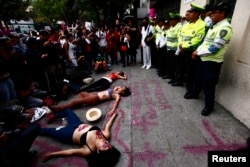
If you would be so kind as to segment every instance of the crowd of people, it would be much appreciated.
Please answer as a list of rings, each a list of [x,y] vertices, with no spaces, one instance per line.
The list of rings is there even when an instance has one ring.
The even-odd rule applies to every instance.
[[[75,129],[75,116],[69,115],[69,110],[80,105],[94,105],[111,100],[115,100],[113,107],[108,113],[110,120],[103,131],[99,128],[89,126],[79,121],[79,133],[73,142],[79,144],[86,149],[81,153],[78,151],[73,153],[70,151],[65,154],[55,153],[48,154],[43,157],[44,161],[56,155],[65,155],[70,153],[84,156],[92,160],[88,163],[93,164],[98,158],[102,159],[99,163],[104,163],[103,157],[108,156],[101,152],[111,150],[111,155],[119,157],[119,152],[109,144],[110,128],[113,121],[116,115],[116,110],[119,104],[121,96],[129,96],[131,93],[129,88],[125,86],[116,86],[111,89],[111,84],[118,79],[126,80],[127,76],[122,71],[112,72],[93,82],[94,78],[90,75],[94,72],[94,65],[100,56],[111,64],[117,64],[122,62],[123,66],[129,66],[136,63],[136,51],[137,47],[135,41],[137,29],[132,26],[132,22],[128,20],[128,25],[122,26],[119,22],[114,26],[108,27],[101,24],[99,28],[89,30],[85,27],[80,26],[73,32],[55,29],[49,30],[40,30],[38,34],[24,34],[12,32],[6,36],[0,36],[0,139],[1,143],[0,148],[0,152],[1,166],[29,166],[28,161],[38,153],[34,150],[30,150],[32,144],[38,135],[46,135],[55,137],[51,131],[40,127],[39,123],[31,121],[36,114],[34,108],[39,108],[46,109],[46,114],[47,122],[50,123],[59,115],[63,114],[68,117],[69,123],[66,129],[70,127],[70,120],[74,118],[73,125]],[[57,102],[68,101],[64,104],[56,105]],[[126,50],[119,49],[126,43]],[[75,99],[66,101],[75,94]],[[107,166],[113,162],[107,159]],[[121,58],[117,57],[119,52],[121,52]],[[125,61],[124,57],[132,57]],[[90,158],[92,152],[95,158]],[[62,129],[62,133],[67,131]],[[85,135],[85,139],[80,137]],[[94,154],[97,150],[98,154]]]
[[[109,142],[111,126],[117,114],[116,112],[121,96],[127,96],[131,94],[130,89],[125,86],[117,86],[110,88],[112,83],[118,79],[126,80],[127,76],[122,72],[111,73],[94,82],[91,75],[94,69],[94,65],[100,55],[112,65],[121,63],[123,67],[136,65],[137,61],[137,50],[139,45],[142,52],[141,60],[142,68],[149,70],[154,66],[157,70],[158,76],[164,79],[170,79],[168,83],[174,86],[186,86],[185,99],[199,99],[199,94],[203,89],[205,97],[205,107],[201,112],[202,116],[207,116],[214,110],[215,88],[218,81],[226,47],[232,35],[232,28],[227,19],[231,7],[225,3],[220,3],[212,8],[208,4],[204,7],[191,3],[191,7],[183,18],[179,13],[170,13],[167,21],[160,17],[150,23],[149,17],[144,18],[139,30],[136,25],[133,18],[127,19],[126,25],[121,25],[118,19],[114,26],[100,25],[99,29],[89,29],[79,26],[74,33],[66,30],[42,30],[36,35],[32,36],[25,34],[11,33],[6,37],[1,37],[0,46],[0,143],[0,153],[1,163],[5,166],[14,166],[27,165],[28,160],[35,155],[36,151],[30,149],[33,142],[38,135],[44,135],[53,137],[63,142],[80,145],[80,149],[72,149],[50,153],[43,156],[43,160],[46,161],[54,157],[63,156],[78,155],[89,158],[91,164],[95,165],[107,163],[107,166],[112,166],[119,160],[120,152]],[[95,105],[108,100],[115,100],[113,107],[109,112],[109,119],[103,131],[97,127],[81,122],[71,109],[83,104],[90,105]],[[47,105],[50,109],[47,115],[48,123],[52,122],[55,118],[68,117],[68,125],[60,129],[54,128],[42,128],[36,123],[29,123],[34,114],[33,107],[41,107]],[[53,101],[67,100],[72,92],[76,98],[63,104],[53,106]],[[52,100],[48,102],[48,98]]]

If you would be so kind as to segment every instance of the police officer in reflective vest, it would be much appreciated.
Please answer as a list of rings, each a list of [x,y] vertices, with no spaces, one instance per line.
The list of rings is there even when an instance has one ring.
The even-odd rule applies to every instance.
[[[169,15],[169,21],[170,27],[168,31],[167,32],[167,56],[169,61],[167,61],[167,68],[168,74],[166,78],[171,79],[168,83],[171,84],[175,82],[176,80],[176,66],[177,60],[179,56],[176,56],[175,53],[177,49],[178,45],[178,35],[182,26],[181,22],[180,24],[181,16],[181,15],[177,13],[174,13],[170,12]]]
[[[202,88],[205,96],[205,106],[201,113],[204,117],[205,116],[209,115],[214,109],[215,89],[218,82],[221,68],[223,61],[224,55],[228,44],[233,34],[231,26],[227,19],[227,16],[230,11],[230,5],[226,3],[220,3],[214,7],[211,16],[213,22],[213,26],[209,29],[205,38],[203,42],[192,55],[192,58],[199,60],[197,71],[196,83],[194,89],[191,94],[187,96],[187,99],[192,99],[197,98]]]
[[[155,56],[156,56],[156,66],[159,77],[160,75],[162,76],[164,75],[161,70],[162,70],[161,67],[161,61],[162,61],[161,57],[161,53],[159,51],[159,47],[158,47],[160,39],[161,39],[163,34],[165,33],[164,30],[164,22],[165,20],[161,17],[160,16],[157,20],[157,25],[154,26],[154,35],[156,47],[156,55],[152,55]],[[164,73],[166,71],[165,69]]]
[[[174,86],[182,86],[185,78],[187,92],[186,92],[185,96],[192,89],[194,82],[196,65],[198,60],[194,60],[190,57],[192,57],[192,52],[196,50],[197,48],[201,43],[205,35],[205,29],[206,25],[205,23],[200,17],[201,12],[204,10],[204,7],[198,5],[193,3],[191,3],[191,9],[188,10],[189,14],[189,22],[184,25],[180,31],[178,38],[178,45],[179,47],[176,53],[179,57],[178,70],[178,74],[177,81],[171,85]]]

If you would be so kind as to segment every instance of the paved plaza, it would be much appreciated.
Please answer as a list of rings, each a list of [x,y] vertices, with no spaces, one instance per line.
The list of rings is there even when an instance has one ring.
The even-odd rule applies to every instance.
[[[160,78],[156,73],[156,69],[152,68],[148,70],[141,68],[141,63],[137,65],[123,68],[121,64],[112,66],[112,71],[123,70],[128,76],[128,81],[120,80],[116,81],[113,85],[125,85],[131,88],[132,95],[128,97],[123,97],[118,108],[118,115],[112,127],[111,143],[121,152],[121,157],[116,167],[207,167],[207,152],[210,150],[235,150],[246,146],[246,140],[250,135],[250,130],[231,115],[232,114],[218,104],[215,105],[215,112],[206,117],[201,116],[200,112],[204,106],[204,98],[202,94],[198,100],[187,100],[183,98],[185,91],[185,87],[174,87],[168,84],[168,80]],[[38,150],[38,155],[32,163],[32,167],[88,167],[87,163],[85,159],[80,157],[67,157],[51,159],[47,162],[41,162],[41,156],[45,153],[79,146],[65,145],[51,138],[39,136],[36,140],[32,148]],[[109,101],[96,106],[102,110],[103,114],[102,118],[94,124],[102,127],[107,120],[105,114],[112,106],[115,101]],[[86,106],[74,110],[77,115],[86,122],[85,113],[92,106]],[[44,127],[51,126],[61,126],[60,120],[48,125],[44,117],[39,123]],[[106,73],[97,74],[93,73],[93,77],[97,80]]]

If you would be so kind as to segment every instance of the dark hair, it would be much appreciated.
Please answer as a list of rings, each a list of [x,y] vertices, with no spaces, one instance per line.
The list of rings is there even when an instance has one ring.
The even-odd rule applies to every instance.
[[[70,33],[66,35],[66,39],[70,39],[68,38],[73,37],[73,34]]]
[[[119,75],[124,76],[125,73],[123,71],[119,71]]]
[[[99,152],[100,153],[95,152],[90,155],[87,159],[89,167],[112,167],[116,165],[119,160],[121,154],[113,145],[112,148],[108,150]]]
[[[121,93],[120,94],[121,96],[126,97],[130,95],[131,95],[131,91],[130,88],[129,88],[125,86],[126,89]]]
[[[149,18],[148,17],[144,17],[143,20],[145,20],[149,22]]]

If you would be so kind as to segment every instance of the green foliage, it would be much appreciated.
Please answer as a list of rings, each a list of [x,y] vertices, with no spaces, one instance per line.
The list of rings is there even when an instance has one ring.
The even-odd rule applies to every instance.
[[[13,0],[9,1],[5,0],[0,0],[0,19],[6,21],[6,22],[10,20],[11,19],[19,20],[22,19],[27,19],[29,17],[29,13],[25,12],[25,11],[29,5],[29,3],[28,1],[18,0]]]
[[[66,24],[70,24],[79,21],[79,22],[90,21],[98,22],[103,19],[106,22],[111,21],[109,22],[114,22],[117,12],[123,13],[127,4],[134,0],[77,0],[33,0],[32,3],[33,9],[36,14],[36,18],[34,20],[42,22],[48,22],[53,23],[58,20],[62,20],[66,22]]]

